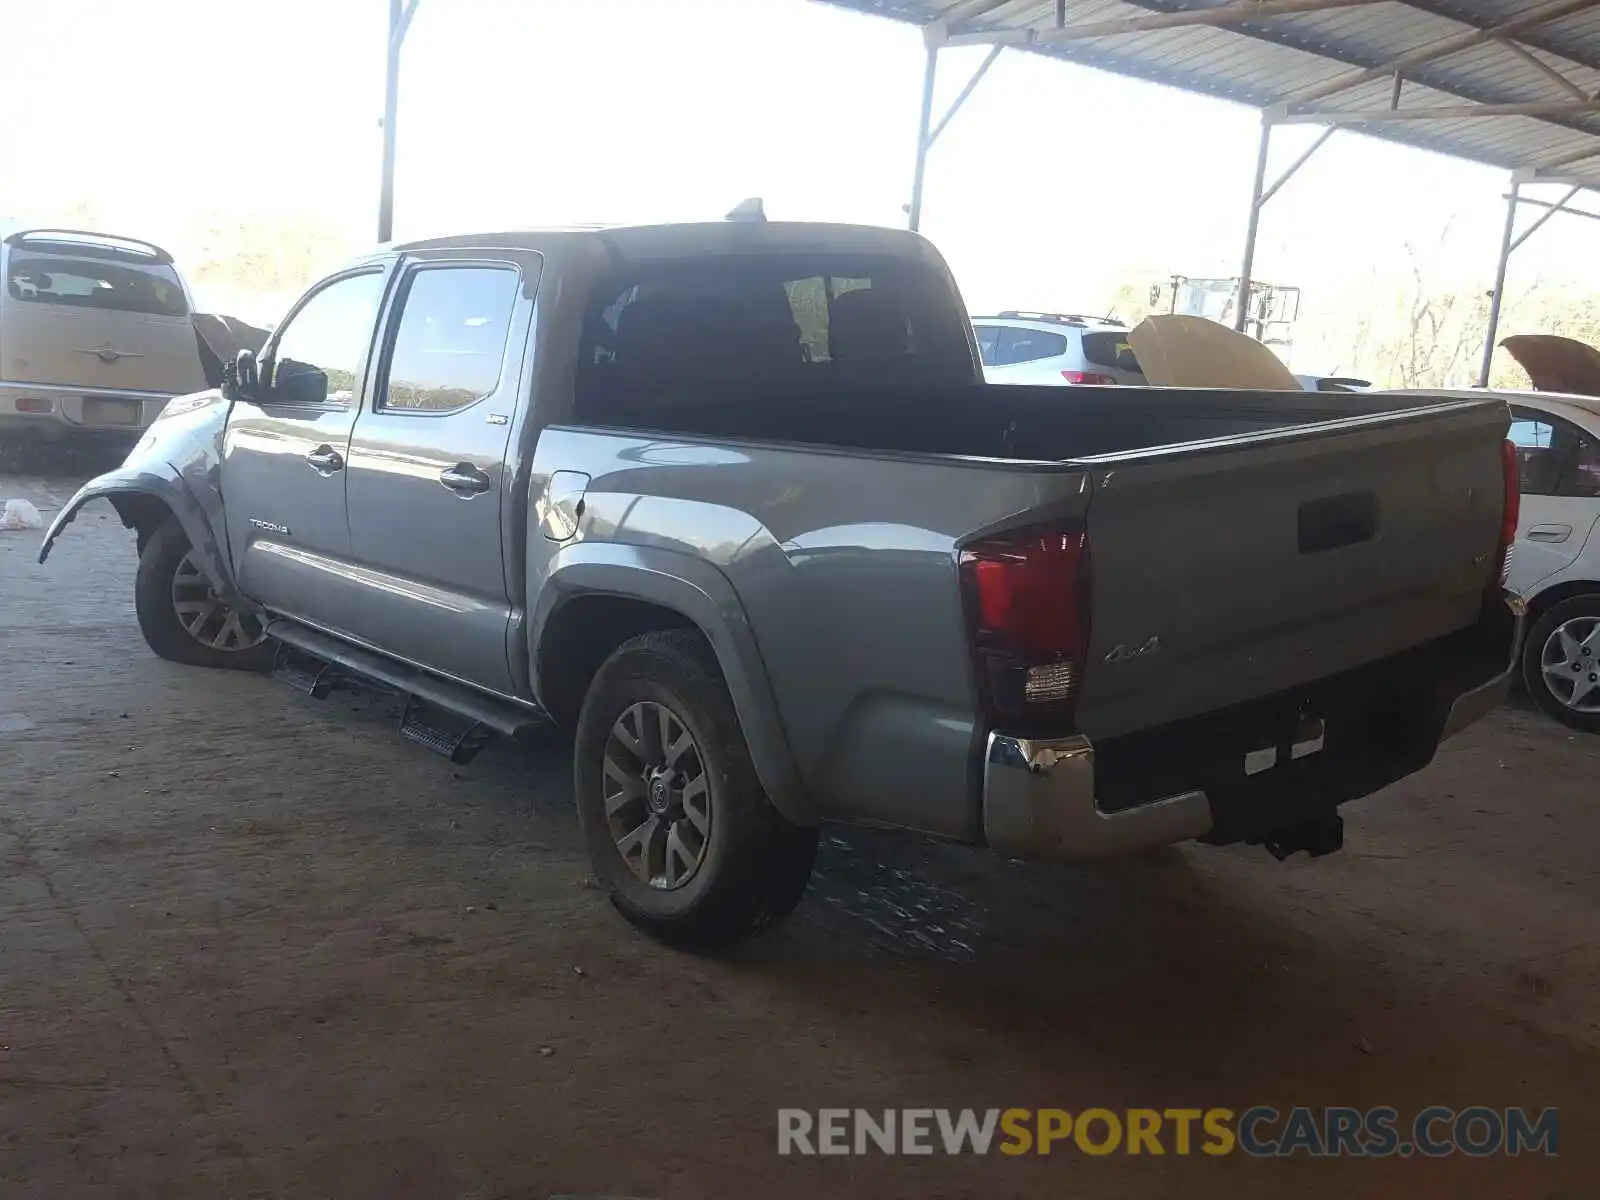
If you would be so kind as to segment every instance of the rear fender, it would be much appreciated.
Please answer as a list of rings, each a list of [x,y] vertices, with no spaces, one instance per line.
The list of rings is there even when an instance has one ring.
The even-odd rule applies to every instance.
[[[230,603],[244,602],[236,588],[226,543],[220,482],[221,443],[230,404],[215,390],[173,399],[118,468],[85,483],[54,518],[41,544],[38,561],[45,562],[57,537],[88,501],[106,497],[116,508],[124,524],[146,535],[151,503],[159,503],[177,519],[187,535],[203,572],[221,597]]]
[[[765,667],[743,607],[729,579],[711,563],[685,554],[660,548],[600,543],[577,543],[560,549],[543,580],[531,586],[532,610],[529,633],[530,671],[535,695],[542,698],[538,648],[552,614],[567,600],[591,592],[644,601],[673,611],[688,619],[705,635],[719,663],[760,782],[775,807],[789,820],[799,825],[815,825],[818,816],[801,783]]]

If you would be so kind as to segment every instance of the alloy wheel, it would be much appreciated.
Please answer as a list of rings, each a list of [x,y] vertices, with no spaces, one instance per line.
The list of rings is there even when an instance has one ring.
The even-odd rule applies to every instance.
[[[702,755],[685,723],[665,705],[651,700],[632,704],[616,719],[605,746],[602,776],[604,808],[611,836],[626,865],[641,882],[663,891],[681,888],[693,878],[706,857],[713,816],[708,774]]]
[[[265,635],[263,622],[255,615],[236,611],[218,596],[190,551],[180,562],[174,574],[171,591],[173,607],[180,623],[192,639],[209,648],[226,652],[240,652],[260,645]]]
[[[1582,616],[1571,619],[1556,627],[1547,639],[1541,653],[1541,671],[1550,694],[1566,707],[1583,714],[1600,714],[1600,616]]]

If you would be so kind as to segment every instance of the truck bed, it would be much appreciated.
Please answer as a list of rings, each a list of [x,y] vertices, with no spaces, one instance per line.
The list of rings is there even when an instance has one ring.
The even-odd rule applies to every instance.
[[[1415,394],[1274,392],[1128,387],[1039,387],[969,384],[819,390],[762,386],[758,391],[737,386],[681,398],[646,393],[607,405],[598,423],[708,437],[779,441],[872,450],[1050,461],[1090,458],[1340,420],[1420,411],[1452,402]]]
[[[618,413],[622,424],[697,438],[744,439],[907,455],[950,455],[1084,472],[1092,572],[1092,633],[1077,720],[1079,730],[1098,740],[1157,727],[1331,677],[1466,629],[1479,621],[1495,573],[1503,493],[1501,449],[1507,417],[1503,403],[1413,394],[1333,394],[1109,387],[924,386],[848,391],[733,390]],[[863,462],[860,488],[846,505],[857,520],[873,516],[872,465]],[[1049,519],[1044,513],[1022,511],[1010,524]]]

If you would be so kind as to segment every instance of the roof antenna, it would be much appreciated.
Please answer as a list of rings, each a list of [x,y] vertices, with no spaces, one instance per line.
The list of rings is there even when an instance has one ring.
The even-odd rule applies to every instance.
[[[767,219],[761,198],[753,197],[745,200],[740,203],[726,215],[725,220],[742,222],[765,223]]]

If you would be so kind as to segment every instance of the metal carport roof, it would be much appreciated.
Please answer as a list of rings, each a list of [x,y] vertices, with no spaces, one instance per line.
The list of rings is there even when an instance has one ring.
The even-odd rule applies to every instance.
[[[1600,0],[820,0],[830,5],[913,23],[922,28],[928,57],[909,217],[913,229],[919,223],[926,153],[1001,50],[1008,47],[1258,107],[1262,114],[1262,130],[1240,276],[1247,299],[1259,217],[1263,205],[1337,128],[1345,128],[1511,170],[1511,186],[1479,382],[1487,382],[1509,254],[1557,211],[1600,219],[1600,214],[1568,206],[1580,189],[1600,189]],[[389,0],[389,30],[379,240],[391,237],[396,115],[401,48],[419,0]],[[941,118],[933,119],[934,81],[942,48],[986,44],[992,51]],[[1324,133],[1271,183],[1266,178],[1272,130],[1282,124],[1319,124]],[[1564,184],[1567,190],[1554,204],[1521,196],[1521,188],[1534,183]],[[1518,234],[1515,218],[1522,202],[1542,206],[1542,213]],[[1236,305],[1241,329],[1249,303]]]
[[[1600,188],[1600,2],[1593,0],[1132,0],[822,0],[832,5],[916,23],[932,46],[1003,45],[1261,108],[1268,122],[1330,124],[1520,172],[1523,182],[1541,179]]]
[[[926,152],[1001,50],[1009,47],[1260,108],[1262,130],[1240,277],[1247,295],[1261,208],[1335,130],[1347,127],[1400,143],[1509,169],[1511,185],[1479,380],[1488,383],[1508,256],[1542,224],[1559,211],[1600,219],[1600,214],[1568,206],[1580,189],[1600,189],[1600,0],[821,0],[832,5],[920,25],[929,54],[910,210],[912,228],[919,224]],[[942,119],[933,121],[933,85],[941,49],[970,45],[990,45],[991,52]],[[1284,124],[1318,124],[1325,132],[1270,185],[1266,177],[1272,130]],[[1560,183],[1568,189],[1554,204],[1521,196],[1524,185]],[[1515,220],[1522,202],[1544,209],[1519,235]],[[1249,305],[1240,303],[1236,320],[1242,329]]]

